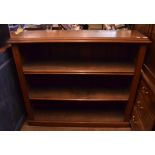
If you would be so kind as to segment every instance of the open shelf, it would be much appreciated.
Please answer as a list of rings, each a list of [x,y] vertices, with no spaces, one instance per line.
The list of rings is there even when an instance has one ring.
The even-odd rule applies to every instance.
[[[116,62],[118,63],[111,62],[113,63],[107,62],[74,62],[76,61],[72,62],[54,61],[46,62],[40,61],[36,62],[32,61],[34,62],[25,63],[23,67],[24,74],[94,74],[119,75],[134,75],[134,65],[130,63],[122,63]]]
[[[132,77],[130,78],[127,76],[116,76],[106,75],[108,76],[102,75],[26,75],[29,88],[29,98],[32,100],[41,100],[62,101],[128,101],[129,95],[129,90]]]
[[[90,43],[70,43],[72,44],[66,43],[53,43],[49,44],[44,43],[40,44],[27,44],[29,45],[21,44],[20,46],[23,69],[24,74],[88,74],[99,75],[97,74],[106,75],[135,75],[135,60],[136,60],[138,45],[132,46],[126,44],[116,44],[110,45],[112,44]]]
[[[81,110],[79,111],[71,109],[67,110],[51,110],[45,109],[47,110],[36,109],[35,111],[34,109],[35,115],[36,120],[53,121],[72,122],[91,122],[103,122],[108,121],[106,122],[116,121],[120,122],[123,121],[123,113],[122,111],[110,110],[102,111],[104,110],[93,110],[93,109],[88,111],[84,110]]]
[[[76,88],[70,87],[72,88],[61,88],[57,87],[53,88],[47,87],[36,87],[30,89],[29,98],[32,100],[43,100],[62,101],[128,101],[129,96],[129,92],[126,90],[108,90],[104,88]]]
[[[50,108],[44,107],[37,107],[33,106],[35,117],[34,121],[31,121],[36,125],[42,123],[45,125],[59,126],[61,123],[61,126],[92,126],[102,126],[107,127],[111,125],[122,126],[126,127],[130,124],[126,122],[124,122],[124,108],[125,106],[121,104],[110,104],[112,105],[106,104],[99,104],[101,105],[91,104],[86,105],[80,104],[75,104],[77,105],[69,104],[65,103],[63,107],[62,105],[58,107],[52,106]]]

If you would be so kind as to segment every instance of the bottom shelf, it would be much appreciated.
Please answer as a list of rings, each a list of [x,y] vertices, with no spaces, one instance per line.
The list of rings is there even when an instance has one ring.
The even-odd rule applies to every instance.
[[[120,128],[116,127],[62,127],[46,126],[41,126],[29,125],[27,122],[27,121],[22,125],[21,130],[22,131],[131,131],[131,128],[129,126],[125,127],[118,127]]]
[[[104,103],[104,105],[100,104],[89,105],[89,106],[85,104],[83,105],[81,104],[62,106],[45,107],[34,107],[34,112],[35,120],[33,121],[28,121],[30,125],[36,125],[55,126],[72,126],[91,127],[129,127],[129,123],[128,122],[124,122],[124,104],[120,105],[116,104],[110,105]]]

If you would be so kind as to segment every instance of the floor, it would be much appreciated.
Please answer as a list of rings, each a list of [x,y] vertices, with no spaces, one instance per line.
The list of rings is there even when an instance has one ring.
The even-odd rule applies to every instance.
[[[131,129],[129,128],[92,128],[88,127],[90,128],[82,127],[55,127],[39,126],[31,126],[29,125],[25,122],[21,128],[21,131],[131,131]]]

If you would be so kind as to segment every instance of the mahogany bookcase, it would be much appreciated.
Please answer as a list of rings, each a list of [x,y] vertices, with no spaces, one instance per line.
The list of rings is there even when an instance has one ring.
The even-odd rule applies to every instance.
[[[22,93],[24,98],[27,115],[27,120],[30,125],[68,126],[103,127],[130,127],[129,121],[141,73],[141,69],[145,56],[147,45],[151,41],[145,36],[136,31],[127,30],[109,31],[100,30],[65,31],[61,30],[37,31],[25,31],[19,35],[11,34],[10,42],[12,46],[12,50],[17,70]]]

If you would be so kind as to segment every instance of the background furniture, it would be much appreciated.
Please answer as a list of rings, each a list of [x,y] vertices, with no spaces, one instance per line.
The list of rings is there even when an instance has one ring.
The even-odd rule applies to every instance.
[[[103,24],[89,24],[88,26],[89,30],[103,30]]]
[[[146,35],[150,38],[152,42],[148,48],[146,57],[141,73],[141,78],[140,80],[136,98],[131,119],[131,126],[133,130],[155,130],[155,25],[147,24],[137,24],[139,25],[134,25],[133,28],[141,32]]]

